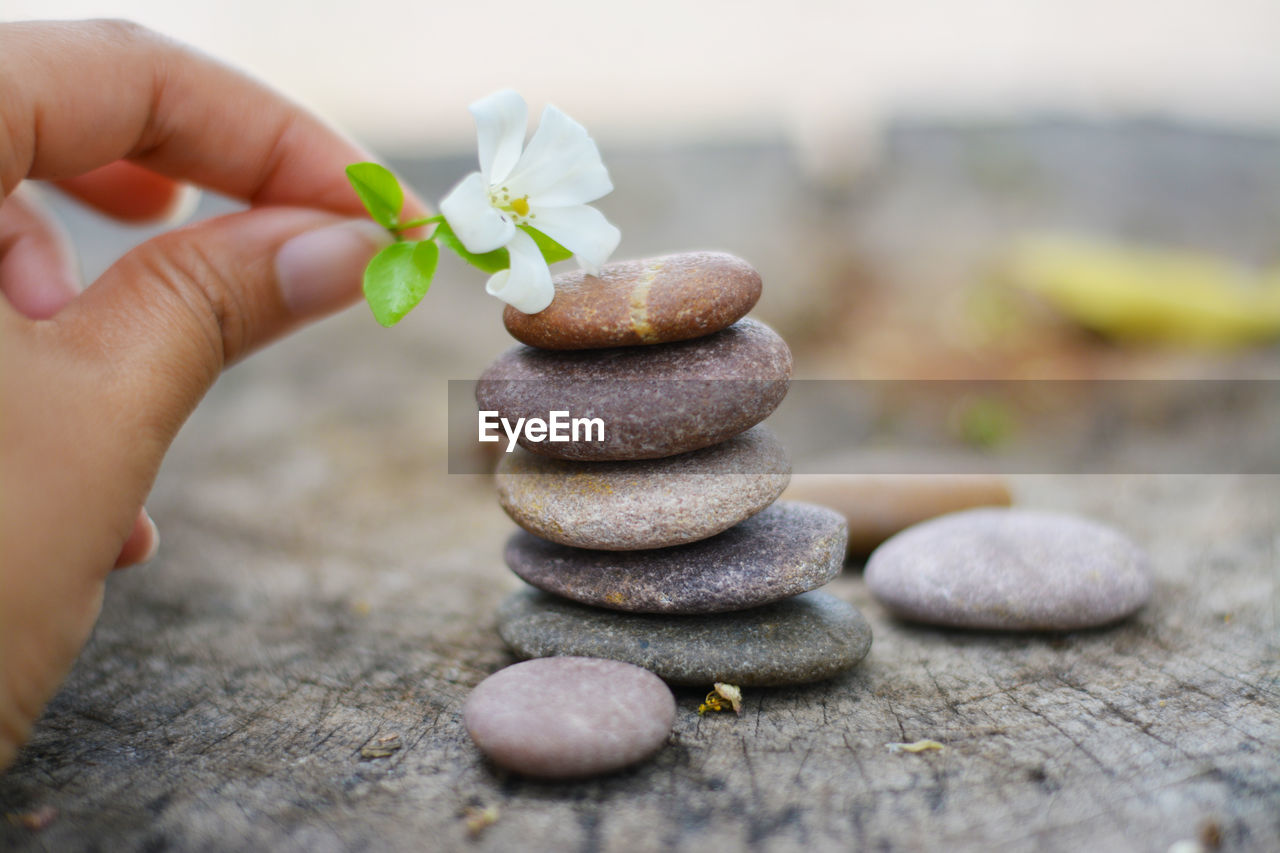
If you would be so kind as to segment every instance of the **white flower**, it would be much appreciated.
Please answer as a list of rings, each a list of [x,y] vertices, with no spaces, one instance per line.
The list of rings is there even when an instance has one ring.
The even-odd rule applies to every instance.
[[[585,272],[596,273],[620,243],[620,231],[587,203],[606,195],[613,187],[596,146],[583,127],[553,106],[547,106],[527,147],[521,152],[527,121],[527,107],[521,95],[506,89],[470,105],[477,127],[480,171],[467,175],[440,204],[441,212],[467,251],[480,254],[507,247],[511,266],[491,276],[485,290],[526,313],[536,313],[547,307],[555,296],[550,271],[533,238],[517,226],[526,225],[545,234],[575,254]]]

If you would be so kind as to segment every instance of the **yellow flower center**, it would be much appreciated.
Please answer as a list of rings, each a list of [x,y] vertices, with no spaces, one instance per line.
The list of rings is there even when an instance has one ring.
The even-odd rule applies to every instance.
[[[496,209],[512,215],[518,220],[522,220],[530,216],[530,206],[527,195],[515,199],[511,199],[508,187],[504,186],[496,189],[491,189],[489,194],[490,202]]]

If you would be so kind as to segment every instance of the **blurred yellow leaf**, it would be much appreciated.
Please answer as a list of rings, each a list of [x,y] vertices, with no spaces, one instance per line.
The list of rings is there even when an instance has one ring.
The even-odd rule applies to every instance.
[[[1007,271],[1016,285],[1039,295],[1081,325],[1120,340],[1163,342],[1207,346],[1227,346],[1280,337],[1280,269],[1262,274],[1239,267],[1219,257],[1196,252],[1133,247],[1069,237],[1037,236],[1019,240],[1009,255]]]

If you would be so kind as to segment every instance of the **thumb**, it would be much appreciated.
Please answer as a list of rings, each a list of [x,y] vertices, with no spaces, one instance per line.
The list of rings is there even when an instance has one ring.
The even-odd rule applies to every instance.
[[[290,208],[261,208],[209,220],[161,235],[130,251],[89,287],[57,323],[66,326],[70,337],[95,350],[91,355],[112,364],[121,399],[151,434],[166,445],[224,367],[303,323],[328,314],[358,299],[364,265],[392,239],[384,230],[369,220],[350,220],[318,211]]]
[[[388,238],[376,226],[310,210],[261,208],[205,222],[157,237],[127,254],[79,297],[48,321],[20,317],[0,298],[0,398],[6,406],[0,417],[0,636],[0,769],[5,765],[88,636],[102,598],[103,580],[118,556],[172,437],[224,366],[297,325],[337,309],[358,297],[363,266]]]

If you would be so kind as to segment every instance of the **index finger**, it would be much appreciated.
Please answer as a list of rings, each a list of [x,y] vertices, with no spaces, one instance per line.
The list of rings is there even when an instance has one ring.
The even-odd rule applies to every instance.
[[[251,203],[318,207],[344,213],[359,213],[362,206],[343,175],[345,166],[371,156],[317,118],[251,78],[135,24],[115,20],[71,23],[17,23],[0,25],[0,127],[8,132],[0,138],[0,188],[6,197],[23,178],[59,179],[75,176],[123,158],[170,177],[198,184]],[[411,198],[407,203],[413,216],[423,212],[421,203]]]

